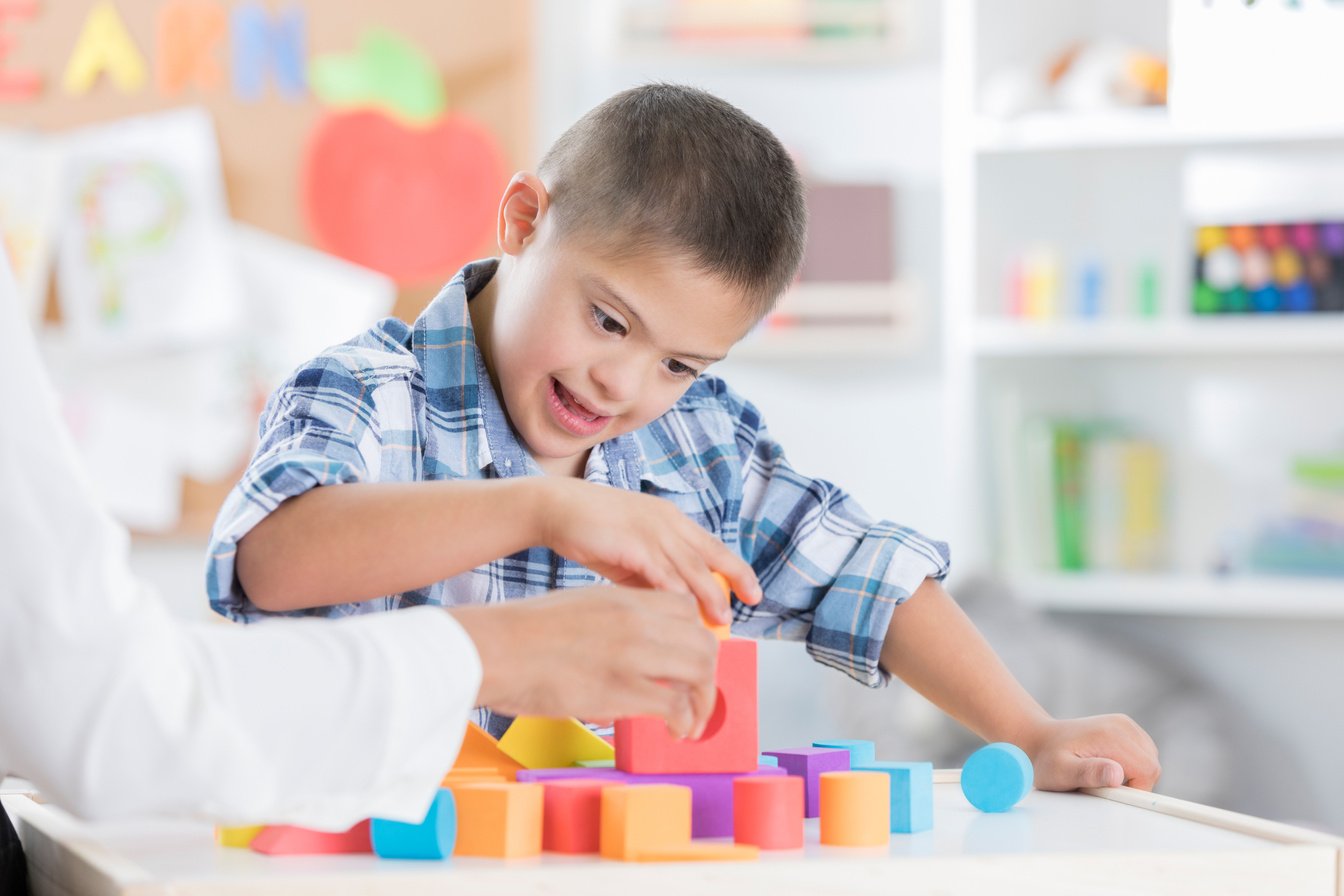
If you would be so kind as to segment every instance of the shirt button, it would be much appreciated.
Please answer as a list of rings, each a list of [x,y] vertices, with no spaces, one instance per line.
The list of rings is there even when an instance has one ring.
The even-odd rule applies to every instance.
[[[505,467],[509,469],[511,469],[512,465],[512,463],[511,459],[506,459],[505,462]]]

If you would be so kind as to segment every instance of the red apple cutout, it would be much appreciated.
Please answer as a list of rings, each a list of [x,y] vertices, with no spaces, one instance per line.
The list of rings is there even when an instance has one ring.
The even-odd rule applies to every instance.
[[[309,226],[319,246],[330,253],[384,273],[401,285],[445,279],[474,257],[493,232],[495,213],[506,175],[504,158],[491,132],[463,115],[449,115],[425,127],[407,126],[379,112],[365,109],[327,115],[314,129],[307,149],[302,196]]]

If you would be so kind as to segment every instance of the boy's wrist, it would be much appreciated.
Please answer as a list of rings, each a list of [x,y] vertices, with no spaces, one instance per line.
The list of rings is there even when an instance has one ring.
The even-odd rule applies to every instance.
[[[1042,710],[1028,711],[1024,717],[995,736],[991,736],[990,740],[994,742],[1006,742],[1015,744],[1034,759],[1043,741],[1047,738],[1051,725],[1055,722],[1054,718]]]
[[[532,544],[555,549],[555,528],[561,515],[564,499],[561,493],[570,481],[547,475],[526,477],[519,480],[520,517],[527,520],[527,530]]]
[[[548,546],[548,520],[551,513],[550,476],[526,476],[506,480],[506,506],[502,508],[501,518],[508,520],[511,526],[521,525],[523,539],[526,543],[525,547]]]

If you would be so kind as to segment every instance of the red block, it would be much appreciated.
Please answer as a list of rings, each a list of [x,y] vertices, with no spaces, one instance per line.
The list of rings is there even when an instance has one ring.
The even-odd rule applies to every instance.
[[[301,855],[363,853],[372,853],[370,820],[363,820],[345,832],[335,833],[319,832],[299,827],[283,825],[266,826],[251,842],[250,849],[268,855]]]
[[[753,845],[765,849],[801,849],[804,841],[804,783],[802,778],[794,775],[737,778],[734,782],[734,838],[736,843]]]
[[[543,850],[573,854],[598,853],[600,846],[601,794],[603,787],[624,784],[619,780],[571,779],[544,781],[543,826]]]
[[[720,641],[716,681],[717,689],[716,706],[703,736],[697,740],[677,740],[661,718],[640,717],[618,720],[615,725],[616,767],[624,771],[639,774],[685,773],[722,773],[755,771],[758,765],[757,645],[752,640],[732,638]]]

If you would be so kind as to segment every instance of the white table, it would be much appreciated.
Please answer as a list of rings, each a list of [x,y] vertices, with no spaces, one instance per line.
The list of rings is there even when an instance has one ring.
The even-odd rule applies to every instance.
[[[455,858],[443,863],[381,860],[374,856],[271,857],[214,845],[211,825],[193,822],[83,823],[57,809],[15,794],[2,798],[24,841],[36,896],[226,896],[230,894],[308,896],[335,894],[572,893],[646,896],[765,892],[776,894],[1023,894],[1254,894],[1343,896],[1340,838],[1123,788],[1067,794],[1033,792],[1011,813],[987,816],[967,805],[955,782],[957,772],[939,772],[935,786],[935,827],[928,833],[892,836],[888,847],[869,850],[819,846],[815,819],[809,822],[804,850],[763,853],[759,862],[732,863],[625,864],[588,857],[545,855],[538,859],[509,861]]]

